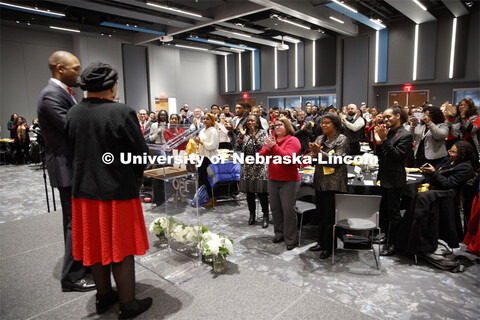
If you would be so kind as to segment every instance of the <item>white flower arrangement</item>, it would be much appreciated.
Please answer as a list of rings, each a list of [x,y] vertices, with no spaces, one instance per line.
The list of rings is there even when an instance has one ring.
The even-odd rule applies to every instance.
[[[233,245],[233,241],[224,236],[220,236],[217,234],[210,232],[205,232],[202,237],[202,250],[203,254],[208,255],[220,255],[224,257],[234,253]]]
[[[149,231],[158,236],[167,236],[167,232],[170,239],[183,244],[196,243],[200,240],[202,248],[202,253],[205,255],[219,255],[224,257],[234,253],[233,242],[225,236],[221,236],[217,234],[210,232],[206,226],[190,225],[185,225],[184,223],[176,221],[171,217],[168,218],[164,217],[158,217],[150,224]]]
[[[168,227],[168,222],[167,218],[163,217],[158,217],[150,224],[149,231],[153,234],[158,236],[161,235],[165,235],[166,231]]]

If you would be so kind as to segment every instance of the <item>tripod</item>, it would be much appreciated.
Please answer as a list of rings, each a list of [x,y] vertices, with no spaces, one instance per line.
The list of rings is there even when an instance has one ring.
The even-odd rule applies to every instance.
[[[35,132],[36,132],[37,136],[37,141],[39,144],[41,149],[40,150],[40,154],[42,161],[42,166],[44,182],[45,192],[48,212],[50,212],[50,207],[48,193],[47,178],[45,166],[45,162],[46,158],[45,153],[45,144],[44,137],[43,137],[39,128],[37,128]],[[53,211],[56,211],[56,207],[55,198],[54,188],[52,186],[52,189]]]

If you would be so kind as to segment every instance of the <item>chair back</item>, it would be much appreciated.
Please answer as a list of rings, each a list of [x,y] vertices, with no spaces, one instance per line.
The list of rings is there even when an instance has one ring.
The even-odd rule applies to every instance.
[[[379,212],[381,200],[382,197],[378,195],[366,195],[344,194],[335,194],[335,206],[336,210],[335,221],[335,225],[339,221],[346,219],[362,219],[370,221],[374,223],[378,226],[379,222]]]

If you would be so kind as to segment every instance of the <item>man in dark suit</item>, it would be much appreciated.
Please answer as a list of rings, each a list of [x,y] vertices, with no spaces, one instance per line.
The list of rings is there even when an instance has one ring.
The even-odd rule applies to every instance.
[[[381,229],[387,231],[389,242],[387,247],[379,253],[382,255],[392,255],[395,251],[394,243],[396,239],[398,229],[402,218],[400,212],[400,203],[402,190],[406,183],[405,159],[407,155],[411,150],[413,146],[413,138],[410,132],[405,129],[402,124],[409,118],[400,107],[390,107],[383,114],[386,127],[378,126],[374,129],[376,143],[376,151],[379,161],[379,165],[378,180],[380,180],[382,192],[382,198],[380,211]]]
[[[40,94],[37,107],[38,117],[41,130],[45,140],[46,148],[46,164],[51,185],[59,190],[62,208],[65,250],[61,279],[62,291],[89,291],[95,289],[95,283],[90,279],[84,277],[86,269],[81,261],[75,261],[72,254],[71,197],[71,167],[66,158],[67,148],[67,142],[64,129],[67,111],[76,103],[71,87],[77,86],[77,79],[80,73],[80,62],[73,54],[65,51],[56,51],[49,57],[49,67],[52,73],[52,77]]]

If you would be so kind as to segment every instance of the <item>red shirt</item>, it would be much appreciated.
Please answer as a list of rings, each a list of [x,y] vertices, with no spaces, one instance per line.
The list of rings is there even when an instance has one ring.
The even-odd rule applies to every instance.
[[[301,156],[301,146],[300,142],[296,137],[289,135],[279,142],[269,151],[265,144],[259,153],[262,156],[272,156],[269,162],[268,170],[269,174],[268,178],[272,180],[285,181],[300,181],[300,176],[297,163],[285,164],[275,164],[273,156],[278,156],[282,157],[287,156],[291,157],[291,163],[294,159],[293,155],[296,156]]]

